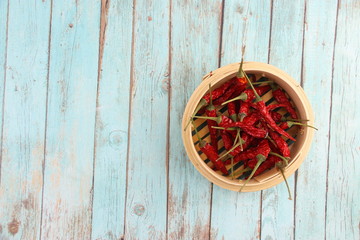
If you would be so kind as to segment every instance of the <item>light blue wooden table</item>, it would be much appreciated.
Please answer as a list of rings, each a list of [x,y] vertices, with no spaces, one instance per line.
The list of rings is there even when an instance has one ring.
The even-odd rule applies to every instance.
[[[68,0],[38,0],[34,1],[0,0],[0,90],[1,152],[0,171],[0,239],[155,239],[359,239],[360,217],[360,68],[360,0],[254,0],[244,1],[222,0],[161,0],[157,1],[145,0]],[[312,104],[316,117],[317,130],[310,154],[295,175],[288,178],[295,197],[293,201],[288,200],[286,187],[282,184],[262,192],[242,193],[231,192],[213,185],[197,172],[186,156],[182,143],[180,125],[183,111],[188,99],[205,74],[221,66],[239,61],[243,42],[247,47],[244,60],[271,63],[292,75],[304,88]]]

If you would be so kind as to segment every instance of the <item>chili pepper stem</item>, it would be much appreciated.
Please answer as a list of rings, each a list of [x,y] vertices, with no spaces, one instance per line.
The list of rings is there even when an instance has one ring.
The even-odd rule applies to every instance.
[[[253,91],[256,97],[256,101],[261,101],[261,97],[259,96],[252,83],[244,71],[244,75],[246,79]]]
[[[221,122],[221,118],[219,117],[210,117],[200,116],[196,116],[193,118],[203,119],[216,121],[218,124]]]
[[[191,121],[191,122],[193,126],[197,137],[199,142],[200,147],[203,147],[204,146],[204,142],[200,136],[197,130],[196,126],[195,126],[193,121]]]
[[[286,184],[289,196],[289,200],[292,200],[292,197],[290,187],[284,174],[284,171],[282,167],[278,167],[281,173],[281,174],[285,181],[285,185]]]
[[[237,100],[241,100],[245,101],[247,98],[247,97],[246,93],[241,93],[239,96],[229,100],[222,103],[221,105],[225,105],[229,103]]]
[[[231,127],[227,128],[223,127],[213,126],[211,127],[215,129],[226,130],[236,130],[239,128],[235,127]]]
[[[185,132],[187,128],[193,120],[193,119],[196,115],[199,110],[203,107],[207,105],[207,103],[205,99],[201,99],[201,100],[198,105],[193,114],[190,118],[189,121],[186,125],[184,129]]]
[[[222,155],[220,156],[219,157],[216,161],[217,161],[223,158],[233,151],[233,150],[239,146],[243,140],[241,139],[240,138],[240,143],[238,143],[235,145],[229,150]]]
[[[243,173],[253,170],[249,167],[245,168],[244,168],[234,173],[234,175],[239,175],[240,177]],[[243,180],[238,181],[240,182]]]
[[[259,153],[256,157],[258,161],[247,180],[245,182],[240,189],[239,192],[243,191],[242,190],[251,179],[255,173],[256,171],[259,167],[266,159],[266,157],[264,155],[260,154]]]
[[[272,155],[278,157],[284,161],[286,167],[288,164],[289,159],[282,156],[281,155],[274,152],[270,152],[269,155]]]
[[[290,128],[292,125],[297,125],[307,127],[314,128],[312,129],[319,130],[315,127],[307,124],[298,123],[298,122],[289,121],[287,122]]]
[[[272,81],[264,81],[260,82],[254,82],[251,84],[255,85],[268,84],[270,84],[274,82]]]
[[[237,131],[236,137],[234,141],[234,146],[235,144],[239,139],[240,147],[241,151],[243,151],[242,140],[241,142],[240,132],[240,128],[238,128]]]
[[[238,72],[236,76],[238,78],[243,78],[244,77],[242,68],[243,64],[243,62],[244,58],[242,57]]]

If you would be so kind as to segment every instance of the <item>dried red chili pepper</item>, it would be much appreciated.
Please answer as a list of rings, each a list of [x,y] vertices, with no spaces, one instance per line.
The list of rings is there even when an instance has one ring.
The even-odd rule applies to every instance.
[[[228,173],[228,172],[225,166],[221,160],[219,160],[219,157],[217,151],[214,149],[215,148],[203,140],[201,139],[195,126],[194,127],[199,143],[200,149],[214,165],[216,168],[216,169],[220,170],[223,174],[227,175]]]
[[[249,114],[250,110],[250,103],[248,102],[241,102],[240,104],[239,115],[240,121],[244,121],[242,120]]]
[[[226,131],[222,131],[220,132],[221,136],[222,140],[223,140],[224,146],[227,151],[231,149],[233,146],[233,141],[230,135]]]
[[[224,102],[228,100],[234,93],[235,91],[236,93],[236,87],[234,86],[230,87],[229,87],[227,91],[221,96],[213,102],[214,106],[218,106],[222,104]]]
[[[279,113],[274,111],[270,111],[270,114],[273,119],[276,123],[279,123],[282,119],[283,116]]]
[[[284,104],[271,104],[267,106],[267,108],[269,111],[273,110],[277,108],[286,108],[286,105]]]
[[[283,156],[286,157],[290,157],[290,150],[287,143],[286,142],[279,134],[271,130],[269,130],[269,134],[272,140],[274,140],[275,143],[278,148]]]
[[[243,124],[247,125],[252,126],[261,119],[260,115],[258,113],[254,112],[244,118],[242,122]]]
[[[234,102],[230,102],[227,106],[228,108],[228,112],[231,119],[235,122],[237,121],[236,106]]]
[[[286,105],[285,106],[285,107],[290,114],[290,115],[293,119],[297,119],[298,117],[296,112],[290,101],[287,97],[285,93],[278,87],[274,87],[276,86],[272,85],[273,89],[272,93],[274,98],[275,98],[278,103]]]

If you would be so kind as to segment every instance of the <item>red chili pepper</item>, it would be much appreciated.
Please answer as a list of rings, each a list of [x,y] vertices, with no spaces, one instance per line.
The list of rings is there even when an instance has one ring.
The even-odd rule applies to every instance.
[[[250,103],[246,102],[241,102],[240,105],[239,113],[240,121],[241,121],[249,114],[250,108]]]
[[[269,111],[274,110],[274,109],[283,107],[286,108],[286,105],[284,104],[271,104],[267,106],[267,108]]]
[[[224,102],[228,100],[233,94],[236,90],[236,89],[232,84],[232,87],[229,87],[225,93],[213,102],[214,106],[218,106],[222,104]]]
[[[233,147],[234,149],[232,151],[227,154],[230,154],[232,156],[236,156],[238,154],[242,151],[240,146],[234,147],[234,143],[231,136],[225,131],[221,131],[221,136],[223,140],[224,146],[227,151],[230,151]],[[229,161],[231,161],[230,159]]]
[[[271,128],[281,134],[290,139],[294,141],[296,141],[292,136],[278,126],[277,126],[275,121],[273,119],[269,113],[269,112],[267,109],[264,101],[261,100],[254,103],[255,108],[258,109],[258,110],[260,114],[263,118],[270,126]]]
[[[286,142],[279,134],[271,130],[269,130],[269,134],[272,140],[274,140],[274,141],[276,145],[280,151],[282,155],[282,156],[286,157],[290,157],[290,150],[287,143]]]
[[[282,119],[282,115],[279,113],[274,111],[270,111],[270,114],[273,119],[276,123],[280,122]]]
[[[224,145],[224,146],[227,151],[231,149],[233,146],[233,141],[231,136],[226,131],[222,131],[220,132]]]
[[[200,148],[200,149],[214,165],[217,169],[221,171],[223,174],[228,175],[228,172],[223,163],[221,160],[218,160],[219,157],[216,151],[210,144],[206,143]]]
[[[236,107],[235,103],[234,102],[230,102],[227,106],[228,108],[228,112],[231,119],[235,122],[237,120]]]
[[[221,160],[220,161],[219,156],[217,152],[214,148],[214,147],[209,144],[203,140],[201,139],[195,126],[194,127],[199,143],[200,149],[214,165],[216,168],[216,169],[220,170],[223,174],[227,175],[228,173],[228,172],[225,166]]]
[[[247,125],[252,126],[261,119],[260,115],[255,112],[252,113],[244,118],[242,122],[243,124]]]
[[[290,114],[290,115],[293,119],[297,119],[298,118],[297,114],[290,101],[287,97],[285,93],[279,88],[274,89],[273,87],[273,93],[272,91],[273,96],[276,100],[278,103],[286,105],[285,106],[285,107]]]

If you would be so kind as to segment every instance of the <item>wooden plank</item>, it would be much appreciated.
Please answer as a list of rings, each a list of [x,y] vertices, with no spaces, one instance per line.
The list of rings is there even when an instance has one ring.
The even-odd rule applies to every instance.
[[[96,98],[99,42],[100,2],[95,0],[86,2],[78,1],[53,1],[49,83],[46,149],[42,221],[42,239],[90,239],[91,228],[92,188],[93,168],[94,134]]]
[[[222,50],[221,65],[237,62],[241,61],[241,53],[242,43],[246,44],[245,61],[252,61],[267,62],[268,58],[268,50],[270,31],[270,26],[271,6],[270,1],[247,1],[240,3],[237,1],[225,1],[222,46]],[[259,238],[260,226],[260,210],[261,192],[245,193],[237,193],[214,186],[213,193],[212,209],[211,228],[211,239],[255,239]]]
[[[167,171],[166,161],[167,151],[167,132],[166,128],[168,115],[169,47],[169,1],[152,1],[140,0],[136,2],[134,20],[134,39],[132,77],[131,106],[128,165],[125,235],[126,239],[166,239]]]
[[[0,110],[0,127],[1,125],[0,132],[0,136],[2,136],[2,133],[3,107],[4,87],[6,75],[5,73],[6,65],[7,44],[8,16],[8,2],[6,1],[1,1],[0,4]],[[1,159],[0,161],[0,184],[1,182]],[[2,137],[0,137],[0,149],[1,147],[2,141]]]
[[[129,98],[130,86],[130,73],[131,51],[132,29],[132,0],[122,1],[108,1],[102,0],[102,7],[100,45],[99,81],[97,107],[95,155],[93,215],[92,228],[92,239],[120,239],[124,233],[124,215],[126,184],[126,166],[128,139]]]
[[[339,3],[336,40],[334,58],[333,86],[332,90],[330,138],[329,164],[328,171],[328,182],[326,222],[326,239],[359,239],[360,234],[359,231],[360,207],[359,203],[360,195],[360,183],[359,178],[360,166],[359,162],[360,154],[360,136],[359,138],[360,126],[359,124],[360,116],[358,109],[360,103],[358,92],[360,88],[359,79],[360,67],[360,32],[358,27],[360,20],[360,1],[341,0]]]
[[[326,184],[327,162],[323,159],[327,159],[328,139],[330,111],[331,92],[332,65],[336,19],[337,5],[337,0],[322,0],[320,1],[306,1],[306,10],[304,36],[303,71],[303,87],[312,105],[315,116],[315,125],[320,128],[315,134],[311,150],[307,158],[301,166],[298,171],[296,194],[295,225],[295,239],[325,239],[325,220]]]
[[[44,156],[44,145],[46,113],[46,90],[47,86],[50,15],[50,1],[43,2],[39,1],[25,2],[9,1],[8,34],[6,36],[6,27],[0,31],[1,41],[1,67],[5,66],[1,71],[1,77],[6,76],[4,107],[2,146],[0,198],[0,239],[34,239],[39,237],[40,231],[42,184],[42,167]],[[0,1],[0,19],[2,27],[5,26],[4,21],[6,19],[7,3]],[[4,40],[7,36],[7,50],[6,67],[4,59]]]
[[[300,0],[291,1],[281,0],[273,0],[272,23],[270,48],[269,63],[283,70],[300,82],[301,76],[302,53],[304,14],[305,6],[304,1]],[[296,199],[292,201],[288,200],[288,195],[285,182],[263,192],[262,199],[262,212],[261,239],[294,239],[294,205]],[[292,190],[293,197],[294,195],[295,184],[294,175],[287,179]]]
[[[196,87],[200,84],[202,78],[205,74],[218,67],[218,62],[222,3],[221,0],[216,0],[202,1],[198,0],[185,3],[184,1],[172,1],[171,21],[172,23],[171,47],[172,51],[171,62],[171,85],[170,116],[169,153],[169,183],[168,206],[168,239],[209,239],[210,220],[211,183],[199,174],[189,160],[185,153],[181,139],[181,123],[183,112],[188,100]]]

